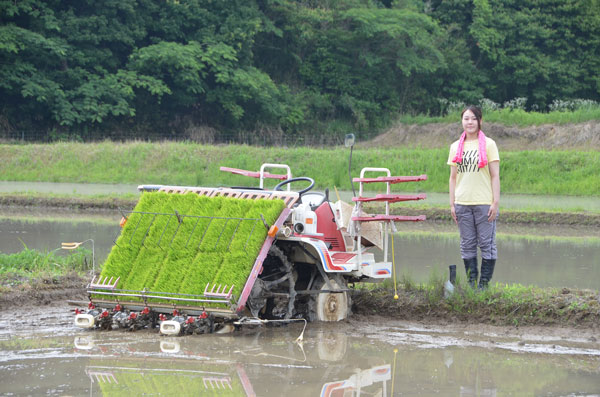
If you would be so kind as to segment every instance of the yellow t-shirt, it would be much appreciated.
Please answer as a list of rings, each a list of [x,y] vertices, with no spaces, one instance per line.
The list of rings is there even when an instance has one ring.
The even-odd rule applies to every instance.
[[[464,141],[463,159],[462,163],[455,163],[452,161],[456,154],[458,145],[458,140],[451,145],[447,164],[457,168],[457,177],[455,191],[455,203],[463,205],[491,205],[493,198],[491,182],[491,178],[488,165],[482,168],[478,168],[479,157],[478,146],[478,140]],[[490,138],[486,137],[486,147],[488,164],[493,161],[499,161],[499,153],[495,142]]]

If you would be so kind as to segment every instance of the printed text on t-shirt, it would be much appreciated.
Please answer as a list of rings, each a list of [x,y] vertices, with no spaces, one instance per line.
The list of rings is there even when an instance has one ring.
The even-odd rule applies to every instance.
[[[471,150],[469,151],[464,151],[462,161],[461,163],[457,164],[458,168],[457,170],[459,173],[472,172],[479,172],[478,164],[479,160],[478,150]]]

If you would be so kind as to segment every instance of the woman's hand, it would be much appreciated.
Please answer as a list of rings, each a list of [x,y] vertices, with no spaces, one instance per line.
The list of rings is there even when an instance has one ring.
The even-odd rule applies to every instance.
[[[495,202],[491,204],[487,214],[488,216],[488,222],[492,222],[497,218],[498,212],[498,208],[499,206],[497,202]]]
[[[491,222],[497,218],[498,214],[499,203],[500,195],[500,188],[499,165],[499,161],[493,161],[489,163],[489,169],[491,180],[493,198],[492,203],[488,212],[488,221]]]
[[[455,206],[455,191],[457,175],[457,168],[456,166],[452,166],[450,167],[449,190],[449,198],[451,211],[451,215],[455,222],[457,224],[457,220]]]

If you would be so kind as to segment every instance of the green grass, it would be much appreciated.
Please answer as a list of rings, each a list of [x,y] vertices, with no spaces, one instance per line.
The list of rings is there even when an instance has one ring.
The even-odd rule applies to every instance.
[[[377,314],[391,316],[411,316],[417,313],[427,313],[433,316],[443,316],[454,319],[458,318],[471,320],[475,318],[477,322],[505,325],[584,324],[596,324],[600,317],[599,313],[600,305],[597,298],[597,291],[589,290],[575,290],[552,288],[542,288],[530,285],[493,283],[485,290],[472,289],[460,275],[457,276],[454,293],[445,298],[444,289],[445,278],[433,273],[426,283],[418,283],[405,274],[397,285],[399,300],[393,300],[394,290],[392,280],[386,280],[379,286],[359,285],[353,299],[357,305],[362,305],[366,308],[379,308]]]
[[[0,278],[4,280],[2,284],[18,284],[25,280],[33,279],[50,276],[61,276],[72,272],[81,273],[85,272],[91,269],[92,255],[91,251],[81,247],[66,254],[65,253],[59,254],[57,250],[46,252],[25,248],[21,251],[13,254],[0,253]]]
[[[44,145],[0,145],[3,157],[0,167],[0,174],[4,180],[91,183],[159,184],[205,186],[258,186],[257,180],[218,171],[220,166],[225,166],[257,171],[263,162],[290,164],[294,176],[308,176],[314,179],[318,188],[351,190],[348,175],[348,150],[340,147],[328,149],[305,148],[268,148],[239,145],[211,146],[180,142],[146,143],[139,142],[121,143],[102,142],[89,144],[73,143],[59,143]],[[596,151],[537,151],[501,151],[501,180],[503,193],[553,195],[600,196],[600,179],[597,171],[600,167],[600,154]],[[446,164],[449,149],[372,148],[353,150],[352,175],[357,176],[363,167],[388,167],[394,175],[428,175],[428,181],[395,185],[395,189],[402,191],[447,192],[449,168]],[[266,187],[273,187],[276,182],[270,180]],[[297,186],[306,186],[299,182]]]
[[[268,224],[274,224],[284,207],[283,200],[248,200],[219,197],[209,198],[192,194],[143,193],[103,266],[101,277],[121,277],[117,288],[138,291],[145,289],[157,292],[180,293],[201,295],[207,284],[234,287],[233,292],[238,298],[265,239],[267,231],[260,219],[261,213]],[[174,215],[175,211],[182,216],[181,221]],[[141,212],[162,214],[156,216]]]

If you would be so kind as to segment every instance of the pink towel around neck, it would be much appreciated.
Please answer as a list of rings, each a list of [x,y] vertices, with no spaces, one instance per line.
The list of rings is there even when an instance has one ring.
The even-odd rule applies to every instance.
[[[486,137],[480,129],[478,133],[479,156],[479,160],[478,167],[481,168],[485,167],[488,163],[486,146]],[[466,131],[463,131],[458,144],[456,155],[452,161],[455,163],[462,163],[463,153],[464,147],[464,143],[466,136]]]

